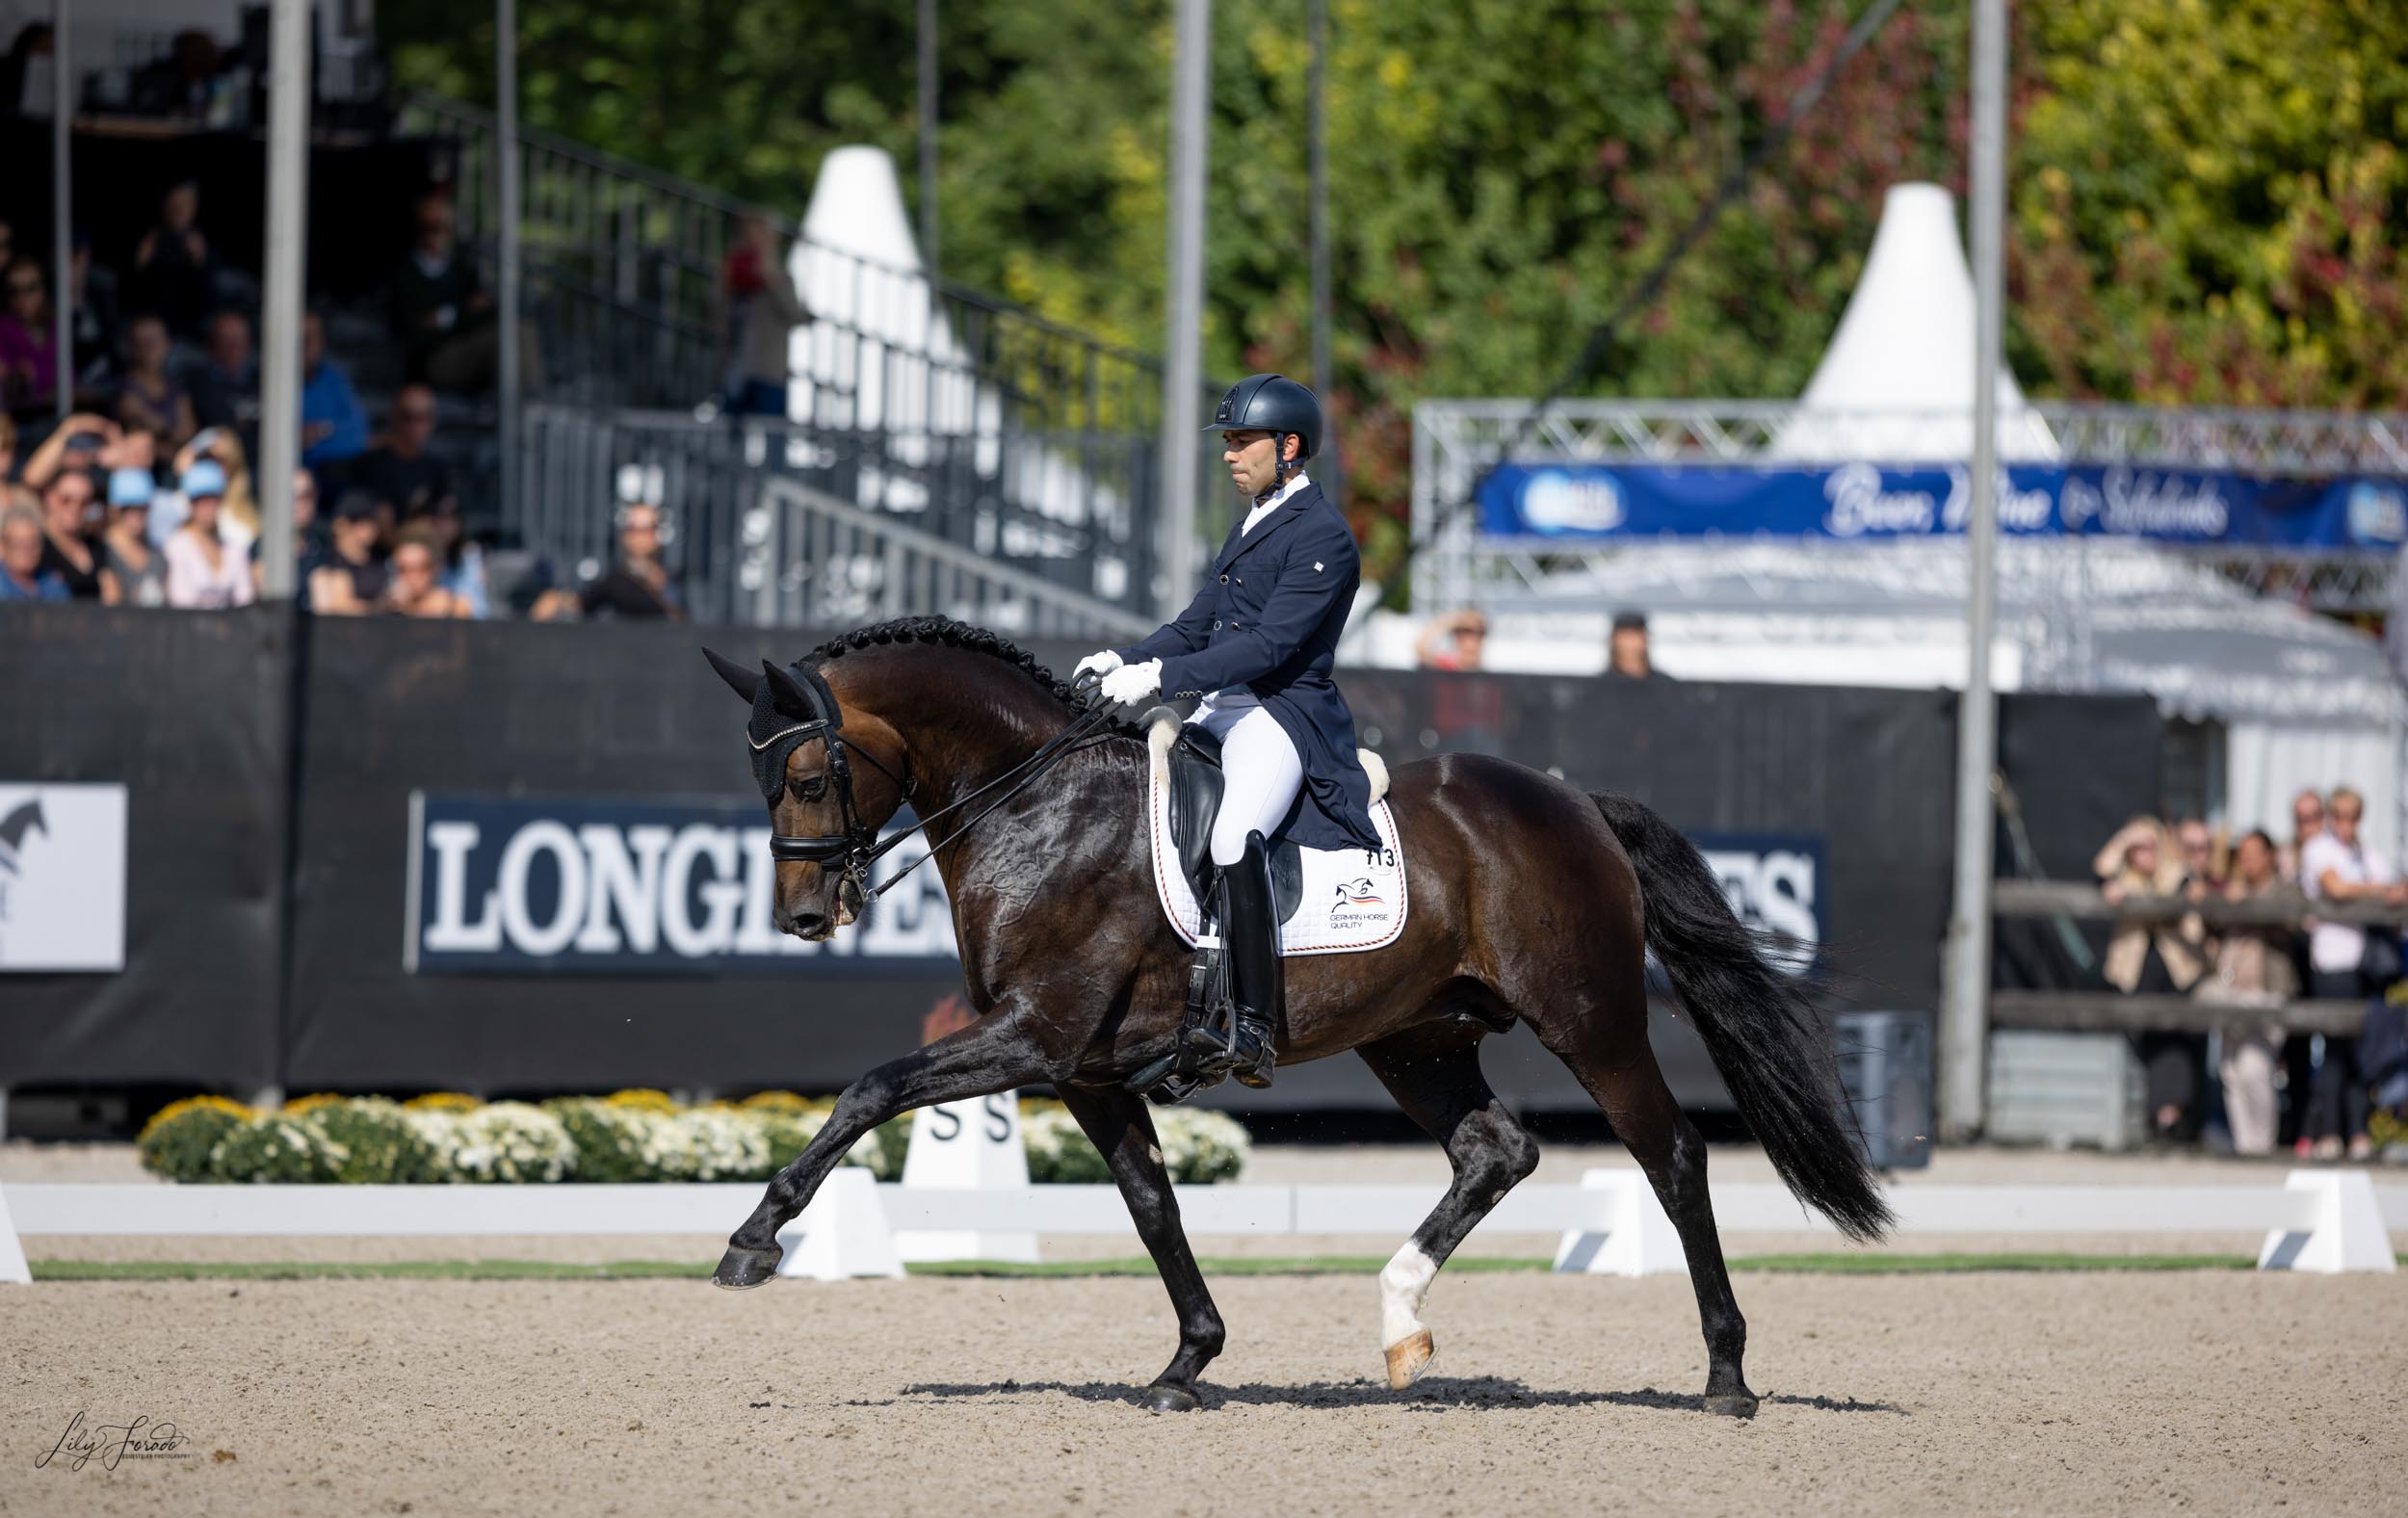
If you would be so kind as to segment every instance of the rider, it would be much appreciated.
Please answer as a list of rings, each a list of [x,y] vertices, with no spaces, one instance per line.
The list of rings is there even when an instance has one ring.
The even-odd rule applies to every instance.
[[[1270,1086],[1283,987],[1269,862],[1270,841],[1285,837],[1310,848],[1384,848],[1369,815],[1370,782],[1357,757],[1353,718],[1332,680],[1334,654],[1359,583],[1359,556],[1348,523],[1303,472],[1324,433],[1321,407],[1309,388],[1276,374],[1256,374],[1223,395],[1207,429],[1222,434],[1223,458],[1245,510],[1219,552],[1197,597],[1178,617],[1134,646],[1091,654],[1077,672],[1100,671],[1105,697],[1128,705],[1158,694],[1204,699],[1189,720],[1220,741],[1225,790],[1209,845],[1218,882],[1215,894],[1235,1011],[1231,1072],[1250,1087]]]

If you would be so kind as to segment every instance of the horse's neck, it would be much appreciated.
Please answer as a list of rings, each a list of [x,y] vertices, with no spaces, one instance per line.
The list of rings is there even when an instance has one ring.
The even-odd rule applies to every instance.
[[[932,685],[894,704],[898,710],[877,713],[905,743],[914,788],[913,807],[924,818],[962,802],[964,812],[937,829],[945,836],[1008,788],[998,786],[990,797],[978,794],[1031,757],[1049,739],[1067,725],[1069,715],[1034,686],[1024,693],[971,677]]]

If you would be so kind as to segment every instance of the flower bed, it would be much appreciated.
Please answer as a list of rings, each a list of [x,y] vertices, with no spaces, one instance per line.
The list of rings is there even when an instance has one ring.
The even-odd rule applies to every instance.
[[[835,1103],[774,1090],[741,1101],[687,1108],[658,1090],[625,1090],[608,1096],[485,1104],[458,1093],[434,1093],[400,1103],[378,1097],[305,1096],[275,1110],[258,1111],[215,1096],[170,1104],[149,1121],[137,1143],[144,1167],[176,1182],[375,1184],[585,1182],[765,1181],[803,1150],[824,1126]],[[1223,1113],[1172,1108],[1154,1114],[1165,1162],[1177,1182],[1198,1184],[1235,1179],[1251,1146],[1244,1128]],[[1031,1178],[1037,1183],[1107,1183],[1110,1169],[1060,1102],[1023,1100],[1022,1127]],[[856,1142],[842,1163],[867,1167],[880,1180],[900,1179],[910,1130],[907,1116],[882,1126]]]

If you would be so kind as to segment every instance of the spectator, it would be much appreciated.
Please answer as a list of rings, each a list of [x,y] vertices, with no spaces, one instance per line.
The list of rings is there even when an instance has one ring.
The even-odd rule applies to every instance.
[[[2324,830],[2308,840],[2301,850],[2300,884],[2310,900],[2378,903],[2395,907],[2408,905],[2408,885],[2402,885],[2390,861],[2361,842],[2364,798],[2352,788],[2338,787],[2331,793]],[[2358,1069],[2355,1038],[2325,1037],[2301,1137],[2311,1142],[2313,1158],[2329,1161],[2345,1155],[2354,1163],[2371,1155],[2368,1096]],[[2402,974],[2397,936],[2348,923],[2318,921],[2311,931],[2310,984],[2315,997],[2358,1000],[2380,994]]]
[[[1610,636],[1607,677],[1640,680],[1669,678],[1653,667],[1647,619],[1642,612],[1623,611],[1614,615]]]
[[[156,487],[149,472],[136,467],[114,470],[108,479],[108,498],[111,513],[101,545],[104,571],[116,582],[119,603],[148,608],[167,606],[166,559],[148,541],[147,517]]]
[[[307,468],[296,468],[292,481],[293,521],[296,553],[304,560],[326,546],[327,529],[317,512],[319,488],[316,479]]]
[[[0,392],[10,412],[20,422],[46,419],[56,407],[56,334],[40,266],[29,257],[18,257],[6,266],[6,307],[0,311]]]
[[[1481,612],[1466,609],[1431,619],[1417,637],[1415,647],[1418,665],[1423,668],[1462,671],[1477,670],[1481,667],[1488,624]]]
[[[644,503],[623,507],[618,514],[619,558],[611,569],[579,591],[548,590],[537,603],[534,615],[539,620],[610,615],[640,619],[685,619],[683,601],[667,570],[662,552],[660,509]]]
[[[452,391],[482,390],[490,384],[498,350],[491,299],[481,287],[474,262],[460,255],[455,241],[455,212],[448,195],[432,191],[420,198],[416,210],[416,234],[412,249],[393,276],[390,300],[393,334],[405,344],[408,377]]]
[[[114,410],[122,430],[150,433],[161,453],[172,453],[192,438],[197,427],[190,393],[169,370],[170,341],[166,323],[157,315],[145,313],[133,318],[127,332],[128,371],[118,389]]]
[[[450,472],[428,453],[436,422],[437,406],[434,392],[425,384],[411,383],[398,392],[390,411],[386,431],[352,467],[350,483],[392,508],[397,525],[437,513],[457,503]]]
[[[2176,824],[2174,831],[2180,862],[2185,875],[2185,890],[2191,902],[2199,902],[2222,893],[2227,883],[2226,870],[2217,858],[2217,842],[2206,823],[2196,818],[2186,818]]]
[[[791,362],[789,339],[793,327],[810,319],[780,260],[776,230],[765,215],[754,211],[739,220],[739,242],[727,254],[723,270],[723,296],[726,305],[731,356],[727,404],[731,415],[786,417]]]
[[[222,59],[217,41],[205,31],[188,30],[175,34],[170,53],[135,73],[130,84],[130,105],[134,115],[207,121],[218,92]]]
[[[467,537],[458,503],[447,501],[435,511],[419,519],[415,525],[425,531],[436,553],[440,584],[465,606],[464,615],[479,620],[490,615],[490,593],[482,549]]]
[[[47,22],[32,22],[19,29],[5,59],[0,59],[0,115],[29,118],[48,118],[53,113],[54,71],[50,62],[54,47],[54,29]],[[0,263],[5,263],[6,253],[0,249]]]
[[[63,578],[43,565],[45,542],[41,518],[35,510],[21,505],[11,505],[0,510],[0,601],[67,602],[71,596]]]
[[[356,490],[338,499],[328,533],[328,550],[302,565],[310,610],[320,615],[364,615],[384,598],[390,577],[376,552],[381,531],[379,503]]]
[[[114,273],[92,263],[90,234],[79,228],[73,233],[69,291],[69,324],[72,343],[77,407],[104,404],[116,394],[120,355],[118,349],[120,328]]]
[[[199,194],[197,183],[188,180],[172,186],[162,198],[159,222],[136,245],[130,297],[141,308],[159,314],[174,338],[198,339],[202,323],[214,305],[216,255],[205,234],[198,228]]]
[[[224,475],[225,486],[221,513],[221,538],[247,554],[258,538],[261,523],[246,454],[236,433],[224,429],[206,429],[173,458],[174,468],[179,479],[196,463],[204,459],[216,461]]]
[[[15,478],[15,470],[18,436],[14,422],[4,410],[0,410],[0,487]]]
[[[338,364],[327,357],[323,318],[315,310],[305,314],[303,323],[301,461],[315,472],[356,458],[367,449],[368,432],[365,412],[347,376]]]
[[[2272,1021],[2262,1024],[2227,1026],[2223,1034],[2219,1075],[2234,1151],[2247,1156],[2271,1154],[2278,1135],[2274,1073],[2286,1034]],[[2277,1009],[2299,994],[2299,977],[2291,956],[2296,931],[2288,926],[2234,926],[2222,929],[2215,947],[2212,972],[2199,981],[2194,994],[2202,1001]],[[2221,893],[2227,901],[2304,902],[2295,886],[2278,872],[2279,854],[2270,835],[2255,829],[2240,840],[2235,853],[2233,874]]]
[[[2127,994],[2165,995],[2188,991],[2201,978],[2204,929],[2197,915],[2185,915],[2178,924],[2131,919],[2116,924],[2103,970],[2107,981]],[[2119,830],[2093,861],[2105,900],[2111,905],[2134,897],[2177,897],[2186,894],[2186,877],[2158,820],[2142,816]],[[2168,1138],[2188,1137],[2195,1116],[2204,1063],[2204,1039],[2195,1034],[2154,1030],[2136,1036],[2137,1051],[2147,1069],[2150,1107],[2156,1135]]]
[[[248,555],[222,538],[219,531],[226,483],[222,468],[213,460],[202,459],[186,470],[180,482],[189,515],[170,539],[166,551],[169,605],[178,608],[212,610],[245,606],[255,599],[254,577]]]
[[[69,466],[53,475],[41,491],[43,535],[42,568],[58,575],[75,600],[98,600],[113,605],[117,598],[94,548],[100,511],[97,483],[88,467]]]
[[[441,565],[434,532],[429,524],[421,521],[405,532],[393,554],[391,563],[392,574],[384,610],[406,616],[425,618],[464,618],[471,615],[466,602],[443,587],[440,578]]]
[[[259,409],[259,376],[250,324],[241,312],[224,308],[212,317],[208,327],[205,357],[192,377],[191,391],[195,419],[200,426],[229,428],[242,437],[247,452],[255,451]]]
[[[2298,880],[2300,873],[2300,854],[2307,842],[2324,829],[2326,817],[2324,800],[2316,791],[2310,789],[2299,792],[2292,802],[2294,827],[2291,841],[2283,847],[2280,861],[2281,872],[2287,879]]]

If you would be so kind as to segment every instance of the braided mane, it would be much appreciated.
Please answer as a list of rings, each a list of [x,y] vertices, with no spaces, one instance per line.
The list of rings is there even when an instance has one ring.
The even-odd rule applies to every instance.
[[[1053,698],[1074,714],[1086,709],[1068,685],[1036,661],[1034,655],[992,630],[941,615],[902,617],[846,632],[818,646],[806,657],[812,665],[824,664],[850,653],[884,644],[916,642],[957,647],[992,657],[1015,668],[1048,692]],[[1114,722],[1115,730],[1134,731],[1127,723]]]

